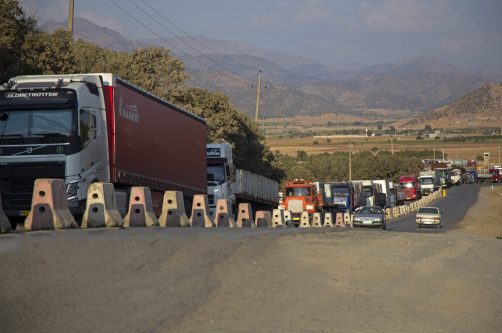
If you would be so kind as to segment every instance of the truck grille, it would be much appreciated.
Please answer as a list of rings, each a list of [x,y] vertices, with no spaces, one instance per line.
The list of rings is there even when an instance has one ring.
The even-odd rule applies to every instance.
[[[34,184],[35,179],[40,178],[57,178],[64,179],[65,171],[65,166],[64,162],[43,162],[39,163],[9,163],[5,165],[0,165],[0,191],[2,198],[3,209],[7,213],[14,211],[26,211],[31,209],[31,203]]]
[[[295,213],[302,212],[303,210],[303,201],[301,200],[289,200],[287,209],[292,212]]]

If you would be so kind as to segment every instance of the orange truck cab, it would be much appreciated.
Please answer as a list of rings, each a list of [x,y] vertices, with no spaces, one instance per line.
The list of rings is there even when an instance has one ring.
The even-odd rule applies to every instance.
[[[313,182],[304,180],[297,180],[295,181],[286,181],[284,184],[284,197],[280,209],[290,210],[295,225],[299,225],[302,212],[306,211],[310,214],[320,211],[318,203],[319,202],[315,184]]]

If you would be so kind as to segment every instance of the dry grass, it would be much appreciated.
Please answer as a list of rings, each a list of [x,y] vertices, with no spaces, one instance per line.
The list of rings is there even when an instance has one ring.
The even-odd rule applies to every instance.
[[[277,150],[284,154],[295,155],[298,150],[303,150],[310,154],[327,152],[331,153],[336,152],[347,152],[349,149],[348,143],[353,142],[352,152],[369,151],[375,147],[381,150],[386,150],[391,151],[392,146],[389,137],[372,137],[350,136],[339,136],[335,137],[329,137],[330,143],[326,137],[314,137],[289,139],[287,138],[266,140],[273,152]],[[501,143],[448,142],[444,142],[441,140],[417,140],[413,137],[400,136],[394,139],[393,144],[394,151],[409,150],[413,150],[436,149],[436,158],[441,158],[443,151],[449,158],[456,159],[473,159],[478,155],[484,152],[490,152],[493,159],[497,164]],[[314,144],[315,140],[319,144]]]

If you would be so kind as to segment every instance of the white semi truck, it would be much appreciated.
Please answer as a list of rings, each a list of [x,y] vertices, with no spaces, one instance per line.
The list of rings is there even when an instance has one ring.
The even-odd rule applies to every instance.
[[[421,187],[421,191],[420,189],[422,195],[428,195],[435,191],[439,188],[441,181],[439,177],[439,174],[435,172],[430,170],[425,170],[427,171],[421,171],[418,179],[420,183]]]
[[[233,161],[232,148],[230,144],[226,143],[207,144],[207,187],[208,199],[211,212],[213,215],[218,199],[227,199],[230,205],[234,207],[234,214],[239,203],[250,203],[254,211],[259,210],[270,210],[277,207],[279,203],[279,184],[275,181],[251,172],[235,168]]]
[[[147,186],[152,190],[153,204],[156,213],[161,214],[163,192],[167,190],[181,190],[188,202],[194,194],[206,193],[206,161],[205,150],[206,125],[203,119],[171,104],[110,73],[93,74],[41,75],[14,77],[0,89],[0,189],[4,211],[11,220],[28,215],[31,205],[34,180],[38,178],[59,178],[65,181],[70,210],[77,216],[84,212],[88,185],[94,182],[114,182],[121,213],[126,211],[127,193],[131,186]]]

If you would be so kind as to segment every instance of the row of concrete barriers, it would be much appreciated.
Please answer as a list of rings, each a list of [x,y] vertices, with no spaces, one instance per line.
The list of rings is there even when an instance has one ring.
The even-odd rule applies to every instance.
[[[418,200],[412,202],[407,205],[398,206],[386,209],[385,211],[387,220],[391,220],[403,216],[411,214],[417,211],[419,208],[428,206],[432,202],[442,196],[441,191],[436,191],[426,196],[425,196]]]
[[[239,203],[236,221],[227,200],[223,199],[217,201],[214,219],[210,215],[207,195],[194,195],[190,218],[186,215],[182,192],[176,191],[165,191],[163,199],[162,213],[158,219],[153,212],[150,188],[144,187],[132,187],[127,214],[123,219],[117,208],[114,186],[110,183],[92,183],[88,189],[86,208],[80,228],[119,227],[125,228],[132,227],[151,227],[155,226],[166,227],[268,227],[294,227],[290,211],[277,209],[271,211],[257,211],[253,220],[253,214],[250,203]],[[64,181],[60,179],[36,179],[34,186],[31,209],[24,222],[24,231],[76,228],[80,227],[69,210]],[[341,227],[352,226],[352,214],[337,213],[334,221],[331,213],[325,213],[322,222],[320,213],[316,213],[311,216],[305,211],[301,217],[300,227]],[[0,197],[0,233],[6,233],[11,231],[10,223],[3,211]]]

